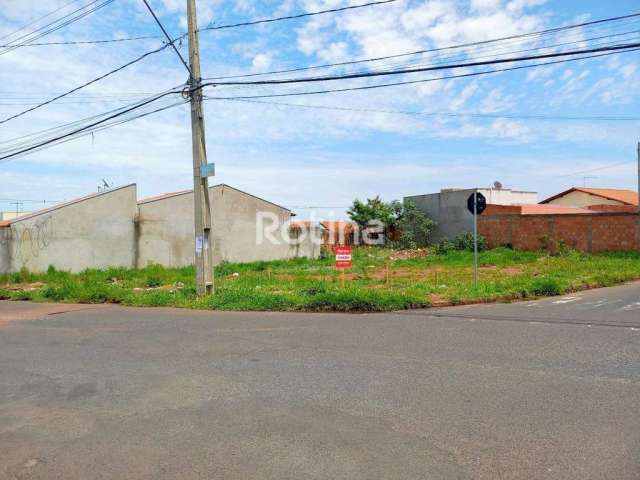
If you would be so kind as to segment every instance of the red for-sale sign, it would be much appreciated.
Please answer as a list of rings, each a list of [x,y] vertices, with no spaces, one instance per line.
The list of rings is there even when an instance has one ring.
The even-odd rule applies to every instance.
[[[336,256],[336,268],[340,269],[351,268],[352,266],[352,246],[338,246],[335,248]]]

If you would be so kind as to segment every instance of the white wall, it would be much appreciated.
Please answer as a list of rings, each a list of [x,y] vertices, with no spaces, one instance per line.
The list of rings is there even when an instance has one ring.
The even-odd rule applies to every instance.
[[[51,265],[61,270],[77,272],[87,268],[102,268],[110,266],[122,266],[129,267],[133,265],[135,248],[134,219],[136,212],[136,185],[130,185],[116,189],[99,193],[47,209],[13,220],[8,227],[0,229],[0,271],[18,271],[23,268],[36,272],[43,272]]]
[[[212,208],[212,226],[211,237],[214,262],[218,263],[222,261],[237,262],[284,259],[302,256],[316,258],[320,252],[320,247],[309,240],[309,236],[299,245],[293,244],[281,235],[282,225],[286,226],[291,219],[291,211],[226,185],[210,187],[210,200]],[[152,262],[170,266],[186,266],[194,263],[193,192],[187,192],[180,194],[140,202],[138,218],[138,248],[137,265],[142,267]],[[264,230],[260,236],[257,220],[259,213],[270,215],[264,225],[268,228],[271,218],[275,218],[277,230],[275,237],[279,241],[275,244],[267,240]]]

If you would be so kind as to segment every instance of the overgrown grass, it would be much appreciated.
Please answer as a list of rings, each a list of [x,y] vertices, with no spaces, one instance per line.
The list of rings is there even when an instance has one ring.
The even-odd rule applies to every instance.
[[[216,295],[198,299],[194,286],[194,268],[169,268],[153,265],[140,269],[112,268],[101,270],[87,270],[74,274],[50,268],[46,273],[21,272],[0,275],[0,299],[87,303],[115,303],[137,306],[172,306],[188,308],[231,310],[285,310],[362,312],[367,311],[382,311],[474,302],[503,301],[561,294],[581,289],[612,285],[640,278],[640,253],[607,253],[588,255],[570,251],[558,257],[541,253],[514,251],[502,248],[480,253],[480,283],[476,290],[473,285],[472,253],[462,251],[393,261],[392,250],[380,248],[361,248],[354,251],[354,267],[347,272],[344,288],[341,283],[341,274],[335,270],[332,258],[314,260],[302,259],[241,264],[222,263],[215,269]]]

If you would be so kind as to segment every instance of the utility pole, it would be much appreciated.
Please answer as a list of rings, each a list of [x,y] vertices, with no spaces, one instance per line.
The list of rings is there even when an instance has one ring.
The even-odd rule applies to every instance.
[[[638,212],[640,215],[640,142],[638,142],[637,150],[638,168]]]
[[[196,286],[198,295],[205,295],[213,293],[214,286],[212,252],[210,240],[211,223],[212,219],[208,185],[208,177],[212,173],[207,164],[202,97],[200,65],[196,7],[195,0],[187,0],[188,31],[189,45],[189,59],[191,76],[190,81],[190,92],[191,114],[194,195],[195,241]]]

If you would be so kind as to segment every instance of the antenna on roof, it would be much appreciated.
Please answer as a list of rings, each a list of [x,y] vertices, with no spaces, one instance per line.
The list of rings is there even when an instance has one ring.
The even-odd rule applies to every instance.
[[[495,181],[493,184],[494,188],[498,190],[501,190],[503,188],[503,184],[499,181]]]

